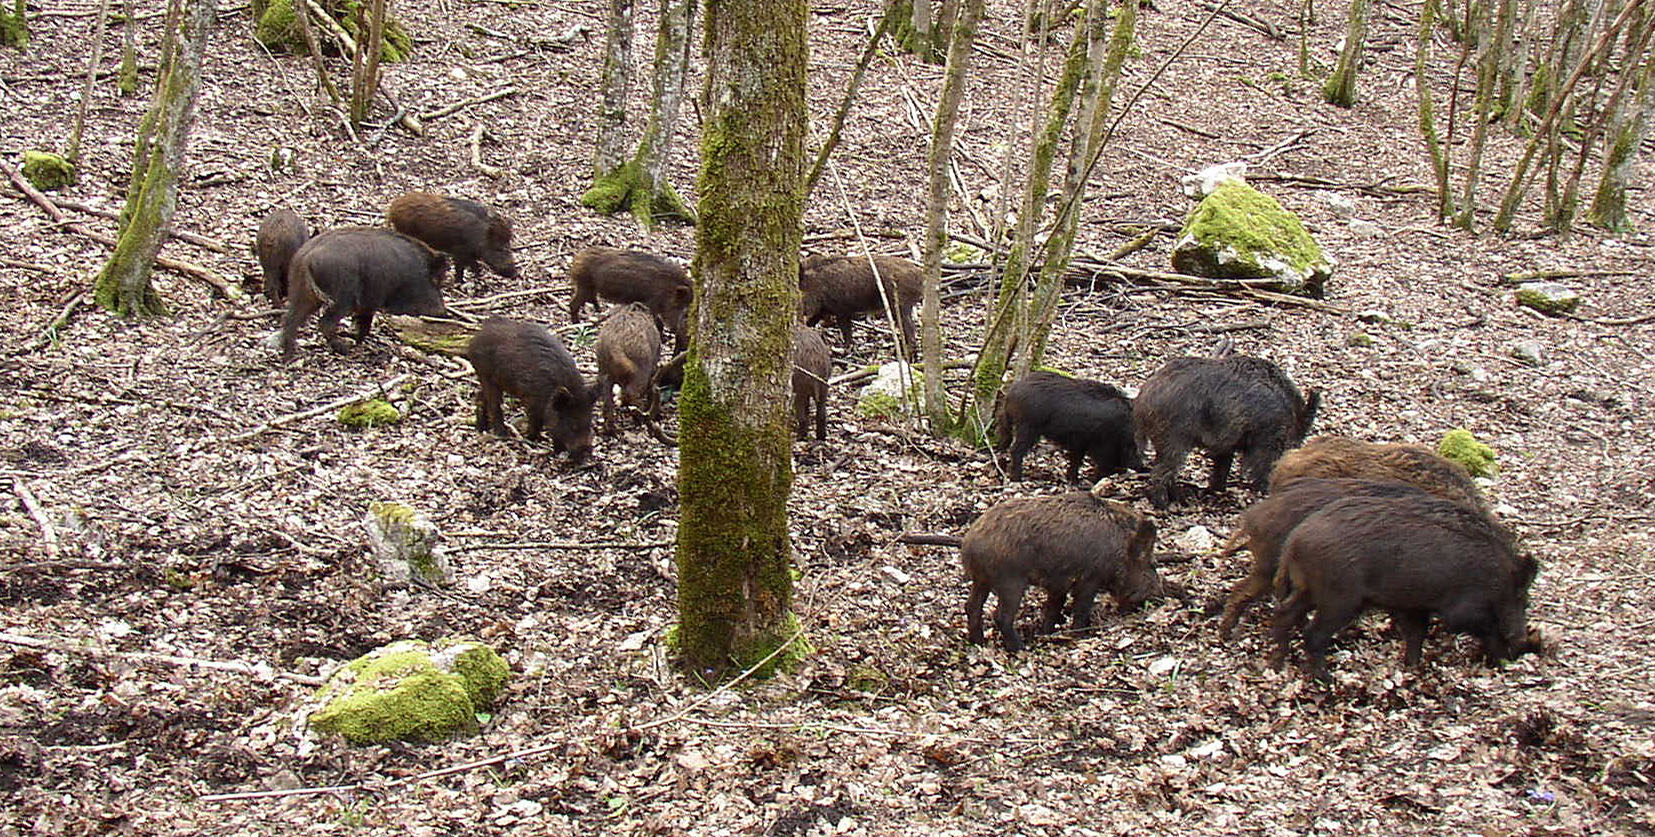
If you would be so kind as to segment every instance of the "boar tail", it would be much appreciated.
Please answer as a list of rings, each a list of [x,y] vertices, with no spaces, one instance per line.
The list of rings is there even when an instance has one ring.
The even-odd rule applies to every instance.
[[[331,306],[332,298],[323,292],[316,283],[307,260],[295,260],[289,267],[289,294],[292,295],[301,290],[322,307]]]

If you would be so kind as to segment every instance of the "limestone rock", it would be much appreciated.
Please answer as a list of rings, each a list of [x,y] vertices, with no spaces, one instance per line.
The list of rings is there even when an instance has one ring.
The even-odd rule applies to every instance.
[[[60,155],[26,149],[23,153],[22,174],[37,189],[44,191],[53,191],[72,185],[76,182],[75,166]]]
[[[1545,363],[1544,350],[1542,344],[1534,340],[1522,340],[1510,345],[1509,352],[1512,357],[1532,366],[1540,366]]]
[[[1194,200],[1200,200],[1213,193],[1220,184],[1231,181],[1245,182],[1247,163],[1240,161],[1209,166],[1195,173],[1182,178],[1181,183],[1184,194]]]
[[[363,523],[368,532],[372,550],[384,582],[391,587],[405,587],[415,574],[430,584],[446,586],[454,582],[454,573],[446,554],[439,543],[440,533],[431,521],[407,505],[391,502],[376,502],[371,504]]]
[[[1173,270],[1186,274],[1224,279],[1270,279],[1275,290],[1320,298],[1332,267],[1299,218],[1286,210],[1273,198],[1234,180],[1223,182],[1192,211],[1171,252]]]
[[[902,382],[906,377],[910,384],[907,402],[915,404],[923,404],[923,374],[911,365],[898,362],[890,362],[881,365],[873,381],[862,389],[858,397],[857,410],[860,415],[871,418],[890,418],[902,415],[905,409]]]
[[[509,679],[509,665],[492,649],[478,641],[462,637],[452,637],[430,644],[410,639],[389,644],[339,668],[315,694],[320,707],[309,714],[309,725],[320,733],[340,735],[352,743],[362,744],[395,741],[434,742],[477,731],[479,713],[489,710]]]
[[[1564,285],[1554,282],[1524,282],[1516,289],[1515,296],[1517,303],[1544,313],[1554,315],[1572,311],[1580,302],[1579,295]]]

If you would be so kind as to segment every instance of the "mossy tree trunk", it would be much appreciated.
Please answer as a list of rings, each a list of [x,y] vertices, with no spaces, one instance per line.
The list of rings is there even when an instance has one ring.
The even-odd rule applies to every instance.
[[[922,250],[923,286],[921,321],[921,340],[924,369],[925,409],[933,434],[940,435],[951,431],[952,424],[942,382],[943,364],[940,324],[940,279],[942,252],[947,243],[947,207],[951,192],[948,172],[959,105],[973,50],[977,26],[984,10],[984,0],[963,0],[960,16],[952,34],[942,88],[934,118],[928,165],[928,188],[925,235]]]
[[[1655,118],[1655,55],[1644,58],[1643,72],[1637,84],[1636,101],[1629,105],[1627,113],[1610,127],[1603,171],[1586,219],[1595,226],[1618,232],[1630,231],[1630,225],[1626,208],[1626,193],[1638,152],[1645,138],[1650,121]]]
[[[14,47],[21,50],[27,47],[29,39],[29,33],[25,14],[26,10],[25,0],[15,0],[15,10],[6,9],[2,0],[0,0],[0,47]]]
[[[633,0],[610,0],[601,85],[594,177],[598,179],[620,167],[626,159],[625,127],[630,76],[630,55],[633,26]]]
[[[1014,349],[1028,321],[1027,280],[1031,253],[1047,201],[1052,164],[1087,65],[1087,44],[1084,26],[1077,28],[1063,70],[1044,113],[1044,126],[1037,134],[1030,158],[1018,228],[1001,271],[993,306],[978,357],[968,380],[968,388],[955,423],[956,433],[973,445],[982,441],[992,418],[992,409]]]
[[[959,0],[898,0],[893,5],[894,18],[892,36],[903,50],[915,55],[927,63],[941,64],[946,61],[954,19],[959,13]]]
[[[690,670],[713,681],[753,665],[794,640],[760,671],[764,674],[805,648],[791,611],[791,547],[785,508],[792,482],[791,345],[798,300],[797,273],[801,234],[807,52],[805,0],[711,0],[706,7],[704,124],[691,351],[685,369],[680,424],[679,488],[683,502],[677,549],[680,660]]]
[[[582,198],[586,206],[607,214],[629,210],[645,229],[651,228],[657,220],[666,219],[693,223],[694,213],[682,200],[663,175],[670,160],[676,124],[683,100],[697,0],[662,0],[656,42],[650,115],[643,136],[630,160],[605,173],[598,173],[593,188]]]
[[[140,127],[140,141],[136,149],[133,179],[126,198],[116,250],[95,280],[94,292],[99,304],[120,316],[145,316],[163,313],[165,308],[150,283],[155,257],[176,209],[177,187],[201,82],[201,70],[207,39],[215,20],[216,0],[182,0],[179,15],[170,19],[163,51],[170,58],[161,71],[154,102]]]
[[[121,96],[131,96],[137,92],[138,78],[136,38],[136,24],[134,20],[135,0],[125,0],[123,7],[123,42],[121,66],[117,84],[117,88]]]
[[[1337,63],[1323,90],[1324,100],[1331,104],[1342,107],[1351,107],[1355,102],[1356,78],[1363,60],[1365,43],[1371,8],[1371,0],[1351,0],[1344,45]]]
[[[1066,172],[1061,205],[1067,209],[1056,219],[1055,227],[1043,247],[1043,257],[1020,344],[1027,347],[1014,366],[1019,378],[1041,363],[1057,310],[1057,305],[1078,229],[1079,209],[1084,198],[1089,161],[1100,153],[1117,82],[1135,36],[1138,6],[1136,0],[1127,0],[1121,6],[1111,38],[1102,0],[1089,0],[1083,26],[1077,30],[1077,42],[1085,31],[1089,68],[1082,97],[1082,108],[1075,125]]]
[[[1449,176],[1448,152],[1440,141],[1434,116],[1434,102],[1428,74],[1428,62],[1435,22],[1435,2],[1427,0],[1422,7],[1418,41],[1416,48],[1415,77],[1420,130],[1425,143],[1437,186],[1437,214],[1439,221],[1449,219],[1454,213],[1454,205]]]
[[[360,126],[367,118],[380,80],[379,66],[384,42],[387,0],[373,0],[367,4],[358,4],[355,10],[357,18],[357,32],[364,34],[362,48],[355,50],[352,56],[352,81],[349,114],[352,125]],[[301,17],[305,10],[299,9],[298,13]]]

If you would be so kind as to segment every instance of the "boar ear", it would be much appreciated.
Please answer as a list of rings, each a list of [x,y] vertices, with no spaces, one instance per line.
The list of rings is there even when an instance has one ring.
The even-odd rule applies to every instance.
[[[1312,423],[1319,409],[1322,391],[1320,387],[1312,387],[1308,391],[1299,425],[1299,433],[1301,438],[1308,433]]]
[[[1129,555],[1142,555],[1147,558],[1152,552],[1157,533],[1157,529],[1153,521],[1146,517],[1142,517],[1139,521],[1129,543],[1128,550]]]
[[[561,410],[570,407],[574,402],[574,397],[570,390],[566,387],[559,387],[552,395],[550,401],[553,407]]]
[[[687,306],[692,301],[693,293],[693,286],[689,285],[676,285],[672,291],[674,304]]]

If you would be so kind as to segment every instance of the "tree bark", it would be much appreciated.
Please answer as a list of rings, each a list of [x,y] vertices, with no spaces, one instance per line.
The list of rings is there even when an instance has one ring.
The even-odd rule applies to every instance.
[[[93,93],[97,70],[100,63],[104,37],[106,32],[109,0],[100,0],[86,79],[83,86],[81,99],[77,104],[76,116],[68,149],[64,158],[78,168],[80,149],[88,106]]]
[[[156,99],[142,127],[133,183],[127,195],[120,235],[115,251],[95,280],[94,295],[99,304],[120,316],[147,316],[163,313],[165,308],[150,282],[156,256],[176,208],[177,187],[201,82],[201,70],[207,40],[216,16],[216,0],[185,0],[178,16],[171,19],[163,52],[170,57],[156,89]]]
[[[633,0],[610,0],[599,113],[597,147],[594,168],[595,177],[600,178],[621,166],[625,159],[626,151],[625,128],[628,90],[630,81],[630,52],[633,28]]]
[[[785,508],[792,481],[791,346],[798,302],[797,273],[801,234],[807,52],[805,0],[711,0],[705,8],[707,80],[703,96],[704,126],[691,350],[685,367],[680,424],[679,487],[683,505],[677,548],[680,624],[675,643],[683,666],[712,681],[771,658],[759,668],[765,674],[807,652],[791,609],[791,547]]]
[[[933,435],[939,435],[952,431],[952,422],[942,384],[943,361],[940,325],[940,281],[942,252],[947,243],[947,205],[950,198],[949,162],[952,156],[958,109],[971,59],[977,26],[984,10],[984,0],[963,0],[964,4],[952,34],[941,93],[934,118],[928,166],[928,191],[925,234],[922,250],[923,286],[921,320],[921,335],[924,376],[925,409]]]
[[[697,0],[662,0],[656,47],[651,111],[644,135],[633,159],[641,177],[631,207],[635,216],[647,229],[657,216],[693,221],[693,214],[684,204],[663,175],[671,156],[676,124],[683,98],[691,43],[690,37],[697,9]]]
[[[123,7],[123,42],[121,68],[118,79],[118,90],[121,96],[130,96],[135,94],[138,86],[138,73],[136,51],[136,24],[134,20],[135,0],[125,0]]]
[[[1323,89],[1324,100],[1331,104],[1342,107],[1351,107],[1355,100],[1356,78],[1364,57],[1364,49],[1371,8],[1371,0],[1351,0],[1345,38],[1345,44],[1334,70]]]
[[[15,0],[15,9],[9,12],[0,1],[0,47],[14,47],[20,50],[26,49],[29,41],[29,33],[25,14],[26,10],[25,0]]]
[[[383,49],[386,13],[386,0],[373,0],[365,10],[360,4],[357,8],[358,22],[358,33],[363,36],[362,47],[354,52],[352,64],[353,68],[349,114],[352,126],[359,126],[368,116],[379,82],[379,64]],[[296,13],[303,14],[303,9],[296,9]]]
[[[1644,141],[1650,121],[1655,118],[1655,55],[1644,58],[1643,72],[1637,84],[1636,102],[1629,105],[1630,114],[1613,123],[1609,130],[1603,172],[1587,216],[1587,223],[1617,232],[1628,232],[1631,227],[1626,208],[1626,192],[1639,149]]]
[[[1435,123],[1433,97],[1427,72],[1430,47],[1435,24],[1435,4],[1428,0],[1423,4],[1416,52],[1415,73],[1416,91],[1419,101],[1418,109],[1420,130],[1425,143],[1437,186],[1438,199],[1437,212],[1439,221],[1449,219],[1454,213],[1449,173],[1448,153],[1440,142]]]

